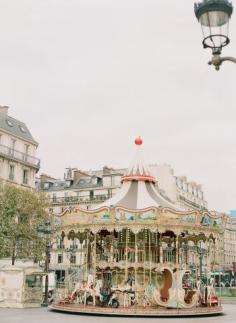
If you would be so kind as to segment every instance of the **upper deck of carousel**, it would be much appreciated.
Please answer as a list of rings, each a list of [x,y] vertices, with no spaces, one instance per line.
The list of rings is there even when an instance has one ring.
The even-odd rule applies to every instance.
[[[177,204],[162,196],[157,190],[158,182],[151,174],[142,156],[142,148],[143,140],[139,137],[135,139],[136,152],[135,156],[131,164],[126,173],[122,178],[122,186],[117,194],[92,210],[86,210],[81,208],[67,209],[63,212],[61,219],[64,229],[69,229],[77,227],[81,231],[89,228],[94,231],[104,228],[120,231],[124,228],[130,228],[138,232],[145,226],[154,232],[158,230],[160,232],[164,232],[171,227],[175,227],[176,232],[186,230],[193,235],[200,232],[207,233],[208,237],[212,233],[221,231],[223,226],[224,217],[207,211],[185,210],[180,208]]]

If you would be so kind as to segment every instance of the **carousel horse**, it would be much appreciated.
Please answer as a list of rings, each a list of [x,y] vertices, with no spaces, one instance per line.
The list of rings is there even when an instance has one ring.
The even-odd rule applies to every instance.
[[[95,295],[95,290],[93,286],[93,277],[92,275],[88,275],[87,283],[86,281],[81,281],[76,284],[73,291],[72,291],[71,295],[68,296],[62,301],[68,303],[72,303],[76,298],[76,297],[80,296],[82,297],[83,295],[83,301],[86,302],[87,297],[90,296],[94,297]]]
[[[211,307],[212,306],[218,305],[218,296],[217,298],[216,293],[214,287],[214,279],[212,278],[210,279],[210,283],[207,287],[206,285],[207,301],[207,305],[208,303]]]
[[[194,289],[190,287],[186,286],[185,290],[183,287],[183,278],[186,273],[190,273],[188,271],[184,270],[180,270],[178,273],[178,277],[176,286],[177,290],[178,300],[178,307],[183,308],[191,308],[196,306],[198,302],[200,294],[200,281],[197,282],[197,288]],[[177,271],[176,274],[177,276]]]
[[[131,305],[135,298],[135,293],[132,288],[133,286],[134,279],[133,279],[132,275],[129,274],[127,279],[124,284],[120,285],[118,285],[117,290],[118,291],[123,293],[124,297],[124,307],[127,307]]]
[[[101,279],[98,279],[96,282],[96,284],[94,288],[94,296],[99,298],[100,300],[102,299],[102,295],[101,292],[103,283]]]

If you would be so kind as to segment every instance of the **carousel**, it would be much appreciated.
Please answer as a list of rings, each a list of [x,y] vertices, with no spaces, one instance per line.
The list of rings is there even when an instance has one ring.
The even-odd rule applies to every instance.
[[[202,211],[182,209],[175,203],[163,196],[158,189],[158,182],[151,174],[144,162],[141,154],[142,138],[136,138],[135,143],[137,151],[133,162],[122,179],[122,185],[120,191],[113,197],[95,209],[89,210],[78,208],[66,210],[61,216],[61,225],[57,232],[64,245],[75,241],[78,248],[75,255],[79,261],[72,274],[68,276],[66,286],[57,290],[55,301],[50,306],[51,310],[101,315],[134,316],[151,316],[156,317],[175,316],[210,315],[222,313],[222,307],[214,289],[214,280],[211,273],[215,271],[221,260],[222,248],[222,226],[223,218],[211,213],[206,210]]]

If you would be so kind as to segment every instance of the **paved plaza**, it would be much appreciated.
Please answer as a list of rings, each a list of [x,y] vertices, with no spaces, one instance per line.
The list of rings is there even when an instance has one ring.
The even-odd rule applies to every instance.
[[[224,304],[224,315],[218,316],[209,317],[193,318],[172,318],[174,319],[166,318],[167,319],[161,318],[123,318],[95,316],[84,316],[72,314],[66,314],[48,311],[46,308],[28,309],[0,309],[0,323],[66,323],[108,323],[115,322],[113,323],[127,322],[134,323],[141,322],[139,323],[156,322],[164,322],[166,323],[179,321],[188,323],[205,322],[214,322],[235,323],[236,311],[236,304]]]

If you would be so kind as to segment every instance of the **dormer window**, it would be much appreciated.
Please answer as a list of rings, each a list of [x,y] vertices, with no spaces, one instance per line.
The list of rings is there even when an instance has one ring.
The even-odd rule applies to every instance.
[[[20,125],[19,126],[19,127],[21,131],[21,132],[26,133],[26,130],[24,126]]]
[[[48,189],[49,187],[49,183],[45,182],[47,183],[44,183],[44,189]]]
[[[6,119],[6,122],[8,126],[13,127],[13,123],[8,119]]]
[[[69,180],[67,180],[65,184],[66,187],[70,187],[71,185],[71,181]]]

